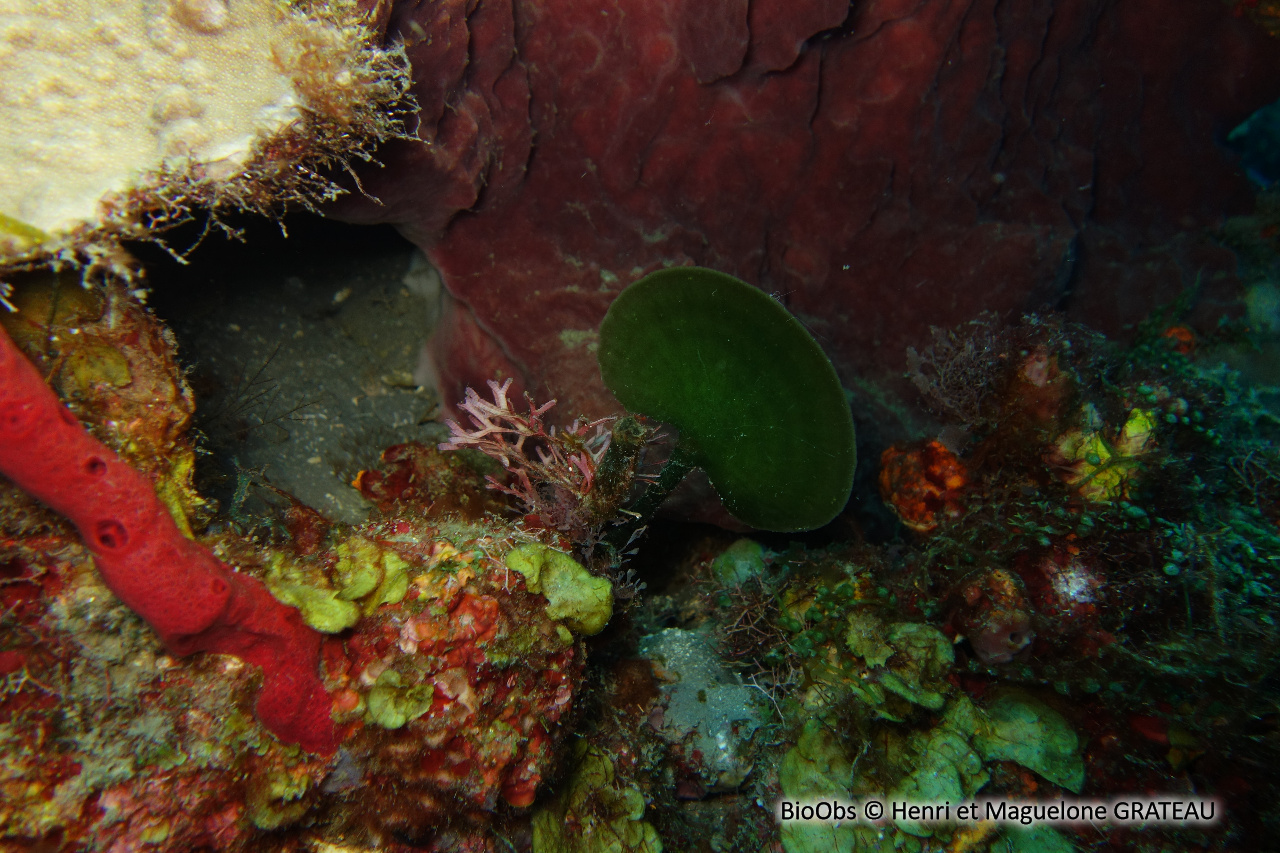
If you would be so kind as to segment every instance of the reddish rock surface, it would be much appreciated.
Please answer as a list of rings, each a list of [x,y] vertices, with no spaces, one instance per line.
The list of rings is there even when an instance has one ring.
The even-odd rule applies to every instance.
[[[863,2],[760,0],[447,0],[383,7],[389,38],[404,39],[413,65],[424,145],[401,143],[384,153],[386,168],[364,174],[364,185],[382,204],[352,198],[333,212],[352,221],[393,222],[430,254],[455,300],[432,347],[443,390],[452,402],[499,370],[560,403],[557,412],[599,414],[613,403],[599,384],[591,336],[613,296],[635,278],[665,264],[695,263],[730,272],[776,294],[811,327],[848,381],[901,376],[906,346],[920,343],[930,325],[955,325],[987,309],[1013,312],[1056,307],[1105,331],[1118,332],[1201,277],[1203,317],[1224,307],[1234,296],[1234,259],[1198,232],[1251,204],[1250,186],[1217,141],[1254,109],[1280,94],[1280,44],[1212,0],[996,3],[992,0],[867,0]]]

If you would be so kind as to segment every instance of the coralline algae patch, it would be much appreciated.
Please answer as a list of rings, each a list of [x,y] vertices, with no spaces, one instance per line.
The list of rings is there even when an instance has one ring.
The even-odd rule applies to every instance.
[[[167,655],[153,632],[106,589],[75,537],[34,524],[25,535],[6,529],[0,542],[0,642],[0,821],[7,843],[53,844],[56,849],[132,850],[141,849],[246,849],[258,827],[278,825],[286,815],[297,816],[308,803],[289,794],[315,788],[327,773],[327,761],[311,758],[270,738],[250,716],[256,673],[233,657],[204,655],[181,662]]]
[[[404,92],[396,64],[368,46],[357,6],[344,2],[308,8],[273,0],[169,0],[102,4],[82,0],[14,1],[0,5],[0,165],[6,177],[0,189],[0,261],[83,239],[99,229],[145,233],[165,222],[164,215],[142,225],[136,218],[141,210],[171,210],[230,196],[240,205],[259,209],[266,198],[287,198],[298,179],[287,167],[307,159],[356,154],[367,138],[381,137],[388,125],[379,112]],[[335,146],[326,143],[325,122],[344,125],[349,137]],[[243,186],[219,186],[237,179]]]
[[[305,555],[233,543],[236,563],[255,563],[275,595],[299,608],[309,625],[328,634],[323,665],[343,746],[325,792],[360,806],[348,812],[331,799],[324,809],[350,831],[372,836],[422,837],[451,827],[465,833],[494,819],[494,815],[530,806],[554,763],[563,731],[558,721],[572,708],[581,683],[585,658],[579,635],[599,632],[612,613],[613,597],[608,580],[594,576],[564,553],[534,542],[518,543],[517,532],[490,518],[483,522],[429,522],[408,513],[349,531],[333,528],[326,547]]]
[[[153,633],[103,586],[73,535],[54,531],[35,509],[24,521],[15,517],[0,544],[4,622],[0,703],[1,821],[9,838],[61,839],[60,849],[135,849],[150,844],[170,849],[260,849],[261,831],[303,832],[312,841],[328,839],[332,830],[376,844],[388,837],[424,837],[450,827],[484,826],[503,810],[530,806],[554,763],[562,735],[558,721],[571,709],[583,675],[584,654],[574,631],[599,624],[613,597],[578,566],[587,596],[533,594],[510,561],[537,545],[515,547],[503,529],[389,521],[358,530],[305,558],[289,553],[291,589],[309,582],[315,594],[299,599],[308,621],[328,627],[323,666],[343,744],[336,758],[319,758],[277,741],[252,716],[257,670],[230,656],[200,655],[178,661],[167,655]],[[280,553],[225,535],[214,549],[249,573],[266,573],[274,591],[281,589]],[[328,619],[334,603],[353,606],[354,629]],[[301,826],[318,821],[329,829]]]
[[[569,710],[582,674],[583,654],[569,627],[579,630],[591,617],[567,612],[550,592],[547,597],[529,592],[520,571],[509,567],[529,544],[515,550],[484,528],[443,532],[399,520],[363,532],[374,548],[394,555],[398,600],[377,605],[326,659],[340,721],[350,721],[356,726],[345,747],[365,774],[366,796],[375,802],[379,825],[413,833],[451,820],[461,811],[493,811],[501,801],[517,807],[529,806],[552,762],[559,735],[557,721]],[[578,567],[589,587],[599,580]]]

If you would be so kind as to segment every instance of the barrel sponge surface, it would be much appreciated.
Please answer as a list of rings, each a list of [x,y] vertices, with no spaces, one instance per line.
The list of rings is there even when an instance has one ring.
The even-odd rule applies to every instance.
[[[248,170],[267,175],[263,160],[283,155],[270,144],[305,127],[312,116],[361,99],[378,101],[367,36],[355,4],[338,2],[313,13],[275,0],[134,0],[109,3],[86,0],[11,0],[0,5],[0,168],[0,260],[100,228],[105,220],[136,217],[138,207],[162,210],[190,193],[209,195],[212,187],[244,178]],[[247,184],[234,192],[243,198],[253,194]]]

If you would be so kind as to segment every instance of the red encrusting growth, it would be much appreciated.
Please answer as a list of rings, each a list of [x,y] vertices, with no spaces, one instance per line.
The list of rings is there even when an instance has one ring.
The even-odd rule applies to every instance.
[[[38,372],[0,328],[0,473],[75,524],[94,558],[105,584],[128,606],[148,622],[175,655],[206,651],[234,655],[263,670],[264,679],[255,710],[261,723],[282,739],[317,753],[333,753],[337,745],[328,696],[318,670],[321,636],[305,625],[297,611],[278,602],[257,579],[235,572],[203,547],[182,535],[150,481],[89,434],[49,388]]]

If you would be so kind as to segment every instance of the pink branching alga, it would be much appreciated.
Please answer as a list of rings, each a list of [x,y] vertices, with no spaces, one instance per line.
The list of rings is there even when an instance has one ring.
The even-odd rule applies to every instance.
[[[458,407],[468,414],[474,427],[468,430],[454,420],[446,421],[451,431],[450,441],[438,445],[441,450],[476,449],[497,460],[514,476],[512,486],[488,475],[489,488],[517,497],[526,508],[526,522],[561,532],[578,542],[591,540],[603,521],[594,502],[588,499],[597,484],[597,470],[609,446],[612,434],[605,426],[617,419],[608,417],[588,422],[577,419],[564,431],[545,425],[544,416],[555,404],[555,399],[537,406],[526,393],[527,414],[518,413],[506,395],[512,381],[509,377],[504,383],[488,382],[494,401],[485,400],[473,389],[467,387],[465,399]]]

